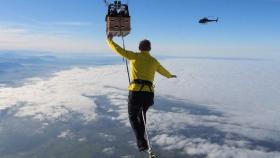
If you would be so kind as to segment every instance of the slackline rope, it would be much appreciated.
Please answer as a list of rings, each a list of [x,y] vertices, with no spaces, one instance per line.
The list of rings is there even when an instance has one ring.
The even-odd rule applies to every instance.
[[[145,129],[146,138],[147,138],[148,147],[148,151],[150,158],[152,155],[152,149],[149,138],[147,128],[145,117],[144,110],[144,108],[142,108],[142,115]]]

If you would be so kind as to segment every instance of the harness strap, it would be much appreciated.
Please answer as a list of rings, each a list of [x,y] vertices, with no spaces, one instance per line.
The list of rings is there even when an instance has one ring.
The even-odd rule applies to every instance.
[[[151,92],[152,92],[153,83],[152,82],[147,80],[136,79],[134,80],[129,84],[137,84],[141,85],[140,90],[138,91],[142,91],[144,87],[144,86],[148,86]]]

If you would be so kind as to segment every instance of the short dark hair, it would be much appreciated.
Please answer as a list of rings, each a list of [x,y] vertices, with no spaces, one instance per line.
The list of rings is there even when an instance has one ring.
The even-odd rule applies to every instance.
[[[139,44],[139,50],[142,51],[150,51],[151,49],[151,42],[149,40],[146,39],[142,40]]]

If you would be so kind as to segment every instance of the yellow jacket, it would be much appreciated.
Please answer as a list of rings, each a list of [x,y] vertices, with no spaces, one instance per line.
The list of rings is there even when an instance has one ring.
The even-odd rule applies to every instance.
[[[154,57],[152,57],[148,51],[143,51],[139,53],[136,53],[131,51],[127,51],[122,48],[113,41],[108,39],[107,42],[110,48],[115,52],[130,61],[130,77],[131,81],[138,79],[145,80],[149,81],[153,83],[155,75],[155,72],[157,72],[164,76],[168,78],[172,78],[172,74],[162,66],[161,65]],[[129,84],[128,90],[133,91],[138,91],[141,89],[141,85],[132,83],[134,84]],[[150,86],[144,86],[142,90],[142,91],[146,91],[150,92],[151,91],[149,87]],[[152,90],[153,92],[153,87]]]

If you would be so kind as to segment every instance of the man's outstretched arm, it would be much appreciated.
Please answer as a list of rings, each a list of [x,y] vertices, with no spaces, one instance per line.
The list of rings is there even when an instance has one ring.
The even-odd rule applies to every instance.
[[[107,38],[107,42],[110,48],[115,52],[121,56],[129,60],[132,60],[136,58],[136,54],[131,51],[124,50],[123,48],[122,48],[117,44],[113,41],[113,36],[109,34]]]
[[[157,70],[158,74],[159,73],[167,78],[177,78],[177,76],[175,75],[173,75],[166,69],[161,65],[160,64]]]

